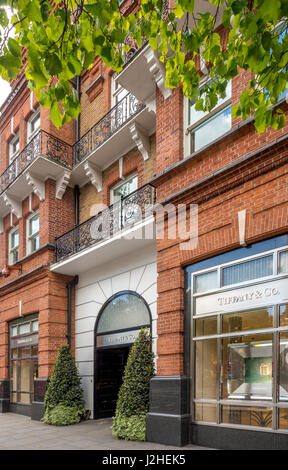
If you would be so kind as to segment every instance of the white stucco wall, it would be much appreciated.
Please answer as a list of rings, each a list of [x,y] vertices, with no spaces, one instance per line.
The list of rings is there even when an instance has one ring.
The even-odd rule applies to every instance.
[[[92,411],[93,417],[94,371],[94,330],[97,317],[104,303],[113,295],[120,291],[127,290],[135,291],[145,299],[149,306],[152,317],[152,327],[153,349],[156,354],[157,329],[157,279],[156,256],[155,248],[151,246],[139,251],[131,253],[127,256],[118,258],[107,264],[88,271],[79,276],[79,282],[76,289],[75,304],[75,355],[81,378],[84,391],[84,396],[86,403],[86,408]]]

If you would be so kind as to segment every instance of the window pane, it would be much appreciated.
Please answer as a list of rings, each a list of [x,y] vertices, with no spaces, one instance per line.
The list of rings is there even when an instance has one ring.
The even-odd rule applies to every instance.
[[[21,324],[19,327],[19,334],[25,334],[30,333],[30,323],[24,323],[26,324]]]
[[[197,319],[195,322],[195,335],[198,336],[214,335],[217,334],[217,317],[207,317],[209,318],[201,319]]]
[[[189,125],[191,125],[195,123],[204,117],[204,116],[209,115],[209,111],[196,111],[194,102],[190,102],[189,117]],[[226,91],[226,95],[225,99],[219,98],[217,105],[218,106],[219,106],[224,103],[227,99],[231,98],[231,80],[227,85]],[[202,95],[203,100],[205,100],[205,94]]]
[[[29,224],[29,235],[33,235],[35,233],[39,232],[39,216],[37,213],[37,215],[30,219]]]
[[[273,274],[273,255],[268,256],[241,263],[225,268],[223,268],[223,286],[225,286],[242,282],[263,277],[268,276]]]
[[[279,374],[280,378],[279,383],[279,400],[283,400],[287,401],[288,399],[288,332],[284,332],[286,333],[280,333],[280,344],[279,367]]]
[[[259,407],[255,406],[250,407],[241,406],[229,405],[222,407],[222,422],[229,424],[235,424],[249,426],[256,426],[268,428],[272,428],[272,408]]]
[[[97,333],[101,333],[105,332],[114,331],[142,326],[150,324],[150,316],[146,305],[142,299],[135,295],[131,294],[122,294],[110,301],[102,313],[98,324]]]
[[[114,203],[121,199],[121,196],[124,197],[130,194],[137,189],[138,181],[138,177],[134,176],[113,190],[113,201]]]
[[[284,306],[280,306],[280,326],[288,326],[288,305],[282,305]]]
[[[208,339],[210,340],[196,341],[196,351],[195,374],[195,398],[202,399],[216,399],[217,379],[217,339]]]
[[[31,124],[31,133],[32,133],[37,130],[40,126],[40,113],[39,113],[32,119]]]
[[[195,420],[197,421],[210,422],[216,422],[216,405],[212,404],[199,403],[195,404]]]
[[[18,230],[14,232],[11,235],[11,248],[17,247],[19,244],[19,234]]]
[[[12,336],[17,336],[17,330],[18,332],[17,327],[18,326],[16,326],[12,327],[11,337]]]
[[[263,400],[272,399],[272,335],[257,335],[258,341],[255,341],[255,336],[236,337],[226,338],[222,340],[223,367],[222,376],[222,394],[224,399]]]
[[[279,410],[279,427],[280,429],[284,429],[288,430],[288,408],[284,408]]]
[[[284,252],[281,252],[279,258],[279,273],[287,273],[288,271],[288,251]]]
[[[191,132],[192,146],[191,152],[195,151],[195,152],[213,141],[230,130],[231,126],[231,106],[229,106],[205,122],[197,128]]]
[[[223,315],[223,333],[229,333],[241,331],[266,328],[273,327],[273,308],[262,308],[248,311],[240,312],[236,312],[232,314]]]
[[[195,278],[195,289],[196,293],[199,293],[207,291],[213,289],[217,288],[217,271],[213,271],[202,274],[196,275]]]
[[[38,235],[34,237],[30,240],[30,252],[32,253],[38,249],[39,249],[39,235]]]
[[[39,325],[38,320],[34,321],[32,323],[32,330],[33,332],[37,332],[38,330]]]

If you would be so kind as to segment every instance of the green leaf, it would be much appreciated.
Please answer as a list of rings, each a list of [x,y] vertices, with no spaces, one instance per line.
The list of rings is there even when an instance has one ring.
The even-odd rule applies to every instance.
[[[52,55],[47,56],[44,63],[45,63],[45,68],[48,74],[52,76],[58,75],[60,74],[62,70],[62,66],[61,62],[59,58],[56,54],[52,54]]]

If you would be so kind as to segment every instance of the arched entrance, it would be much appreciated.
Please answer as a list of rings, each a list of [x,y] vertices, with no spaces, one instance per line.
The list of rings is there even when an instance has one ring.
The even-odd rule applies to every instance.
[[[99,314],[95,329],[94,392],[94,418],[110,417],[114,415],[119,388],[121,386],[123,374],[130,348],[142,327],[147,327],[151,328],[151,314],[147,303],[138,293],[131,291],[121,291],[110,298],[103,306]]]

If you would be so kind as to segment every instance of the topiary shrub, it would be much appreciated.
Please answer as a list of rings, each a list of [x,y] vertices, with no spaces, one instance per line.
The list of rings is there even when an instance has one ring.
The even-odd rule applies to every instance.
[[[74,424],[80,421],[81,417],[85,414],[83,395],[79,374],[69,346],[65,344],[65,346],[60,347],[52,374],[49,380],[44,400],[45,406],[45,414],[42,422],[49,424],[54,424],[61,425]]]
[[[43,420],[45,424],[60,426],[70,425],[79,423],[82,413],[82,411],[74,407],[70,406],[69,407],[59,404],[49,410],[50,411],[46,410]]]
[[[115,437],[130,440],[135,440],[146,441],[146,414],[149,408],[149,395],[150,381],[154,374],[154,355],[152,351],[152,340],[149,330],[146,328],[141,330],[129,354],[123,377],[123,382],[120,388],[116,406],[115,418],[113,418],[112,433]]]

